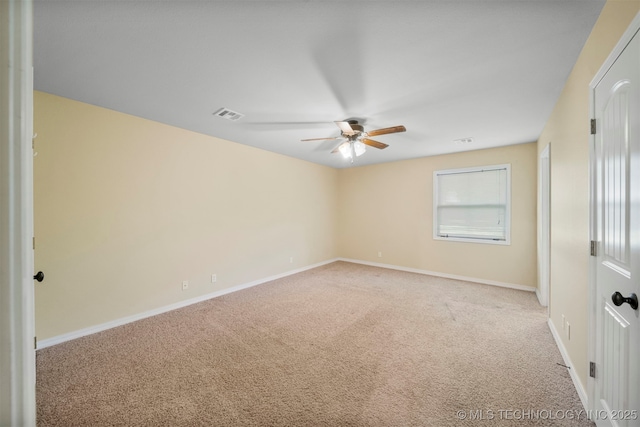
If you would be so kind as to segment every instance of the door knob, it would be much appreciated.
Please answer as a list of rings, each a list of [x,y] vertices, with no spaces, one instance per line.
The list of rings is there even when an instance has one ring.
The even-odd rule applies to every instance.
[[[44,279],[44,273],[41,271],[39,271],[33,278],[39,282],[42,282]]]
[[[627,303],[635,310],[639,309],[638,308],[638,299],[635,293],[633,293],[628,297],[625,298],[621,293],[616,291],[612,296],[612,300],[615,305],[618,306],[622,305],[623,303]]]

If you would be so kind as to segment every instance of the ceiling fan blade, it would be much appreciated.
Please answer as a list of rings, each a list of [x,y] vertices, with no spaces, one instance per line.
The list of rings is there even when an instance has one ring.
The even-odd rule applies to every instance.
[[[342,146],[343,142],[342,142],[336,146],[331,152],[331,154],[333,154],[339,152],[339,148]]]
[[[388,144],[381,143],[381,142],[366,138],[361,138],[360,141],[367,145],[374,147],[374,148],[383,149],[388,147]]]
[[[314,141],[327,140],[331,140],[340,139],[340,137],[328,137],[324,138],[319,138],[305,139],[300,140],[302,141]]]
[[[370,131],[368,131],[367,134],[369,136],[375,136],[394,133],[403,132],[407,131],[405,130],[407,129],[403,126],[396,126],[392,127],[386,128]]]
[[[335,121],[336,124],[341,130],[344,135],[351,136],[355,135],[355,132],[349,123],[345,121]]]

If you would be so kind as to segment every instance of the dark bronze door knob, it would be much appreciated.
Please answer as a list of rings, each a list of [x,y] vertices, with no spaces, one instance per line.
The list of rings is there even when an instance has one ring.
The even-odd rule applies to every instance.
[[[616,291],[612,296],[612,300],[615,305],[618,306],[622,305],[623,303],[627,303],[635,310],[639,309],[638,308],[638,301],[637,294],[633,293],[628,297],[625,298],[621,293]]]

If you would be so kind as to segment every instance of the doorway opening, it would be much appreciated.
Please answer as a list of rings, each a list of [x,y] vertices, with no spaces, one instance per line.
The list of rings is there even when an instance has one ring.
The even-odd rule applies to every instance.
[[[550,144],[548,144],[540,154],[538,163],[539,167],[538,174],[538,276],[538,288],[536,292],[539,301],[542,306],[549,306],[550,266],[550,162]]]

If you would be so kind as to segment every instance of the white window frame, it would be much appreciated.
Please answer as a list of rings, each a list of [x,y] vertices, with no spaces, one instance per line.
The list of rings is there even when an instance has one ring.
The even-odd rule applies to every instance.
[[[433,239],[437,240],[461,242],[500,245],[510,245],[511,225],[511,164],[493,165],[433,171]],[[438,226],[438,210],[439,206],[438,202],[439,176],[463,173],[470,173],[506,169],[506,187],[505,238],[506,239],[502,240],[448,236],[441,236],[437,234]]]

